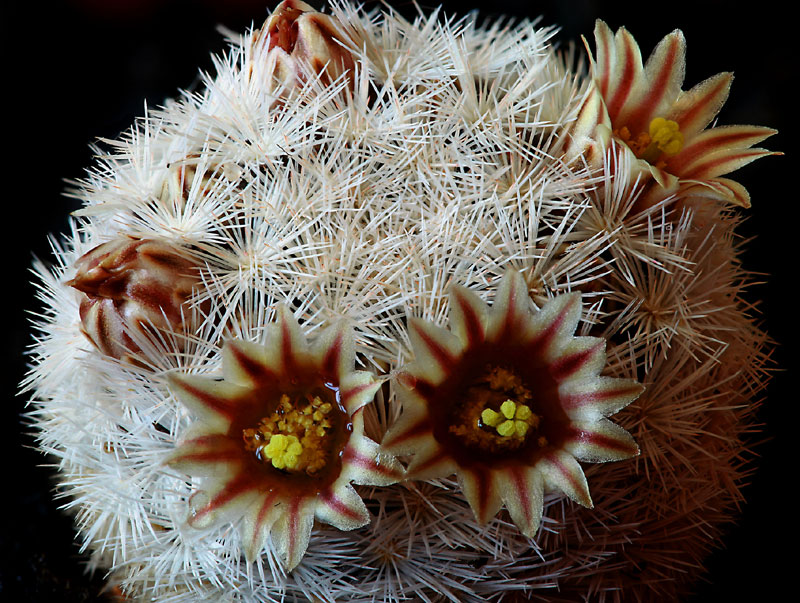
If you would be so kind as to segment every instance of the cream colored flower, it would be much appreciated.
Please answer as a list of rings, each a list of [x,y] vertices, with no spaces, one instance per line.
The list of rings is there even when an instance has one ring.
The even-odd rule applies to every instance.
[[[293,316],[282,306],[277,323],[269,326],[266,346],[236,340],[225,344],[223,359],[223,379],[175,374],[171,380],[177,396],[197,417],[196,425],[171,457],[170,464],[191,475],[212,478],[190,500],[189,524],[202,529],[223,518],[240,523],[246,558],[251,561],[261,553],[268,535],[287,569],[292,570],[301,560],[307,547],[315,517],[342,530],[351,530],[369,523],[367,508],[351,484],[388,485],[402,478],[402,467],[374,442],[363,435],[363,411],[381,384],[368,373],[354,370],[354,352],[351,332],[343,327],[331,327],[309,346]]]
[[[456,288],[451,296],[450,331],[420,320],[410,322],[415,361],[405,368],[400,379],[404,413],[384,438],[384,446],[398,454],[414,454],[408,473],[411,479],[433,479],[457,473],[462,490],[479,522],[491,519],[504,503],[517,527],[528,537],[535,535],[541,519],[544,491],[558,489],[583,506],[592,507],[587,481],[578,461],[599,462],[629,458],[638,454],[638,446],[627,432],[605,418],[633,401],[644,390],[636,381],[599,376],[605,364],[605,339],[573,336],[581,314],[580,294],[559,295],[538,311],[532,309],[525,283],[518,273],[507,271],[491,308],[466,289]]]
[[[592,162],[601,162],[612,138],[624,143],[664,188],[673,189],[678,186],[685,192],[721,200],[748,208],[751,201],[746,189],[735,181],[721,177],[761,157],[776,153],[752,147],[777,132],[772,128],[747,125],[708,127],[725,103],[733,77],[731,73],[721,73],[709,78],[687,91],[682,90],[685,71],[685,40],[681,31],[675,30],[660,42],[644,66],[638,44],[625,28],[620,28],[615,35],[603,21],[598,20],[595,29],[596,56],[592,58],[592,78],[589,93],[573,129],[573,152],[582,151]]]

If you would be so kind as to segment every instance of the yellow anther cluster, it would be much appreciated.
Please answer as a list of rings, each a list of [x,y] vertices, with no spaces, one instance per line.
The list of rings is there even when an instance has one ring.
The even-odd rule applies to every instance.
[[[683,147],[684,138],[680,130],[677,122],[659,117],[652,120],[649,126],[649,135],[653,144],[655,144],[659,150],[669,155],[677,154]]]
[[[481,414],[481,419],[484,424],[495,428],[498,434],[504,437],[524,437],[530,427],[537,427],[539,423],[539,417],[533,414],[529,407],[525,405],[517,403],[511,400],[507,400],[502,403],[499,413],[490,408],[484,409]]]
[[[487,452],[498,452],[516,449],[525,443],[530,432],[538,428],[542,419],[532,411],[533,395],[519,376],[509,369],[492,366],[466,390],[465,397],[458,414],[453,416],[453,423],[448,427],[449,432],[458,437],[466,444],[479,448]]]
[[[257,457],[264,462],[270,461],[275,468],[313,474],[324,468],[327,460],[325,442],[331,423],[328,416],[332,409],[331,403],[325,402],[318,396],[309,397],[305,404],[295,406],[289,396],[283,394],[275,411],[268,417],[263,418],[257,427],[243,430],[243,437],[246,449],[254,451]]]
[[[636,156],[652,164],[663,167],[658,160],[662,153],[666,155],[674,155],[682,150],[684,142],[684,137],[677,122],[660,117],[657,117],[650,122],[648,132],[641,132],[634,138],[628,127],[624,126],[614,131],[614,134],[630,148]]]
[[[287,436],[282,434],[275,434],[270,437],[268,444],[262,448],[264,457],[271,460],[273,466],[279,469],[287,468],[292,469],[296,468],[299,458],[303,451],[303,447],[294,435]]]

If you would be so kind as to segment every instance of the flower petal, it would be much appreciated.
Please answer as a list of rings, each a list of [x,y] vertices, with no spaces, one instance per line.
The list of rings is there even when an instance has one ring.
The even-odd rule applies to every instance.
[[[614,414],[635,400],[644,390],[644,386],[635,381],[626,379],[598,376],[591,380],[575,382],[570,381],[559,385],[559,394],[562,406],[566,413],[574,420],[594,420]]]
[[[280,366],[280,362],[274,349],[263,345],[241,340],[230,340],[223,345],[222,355],[223,373],[226,381],[251,388],[256,385],[263,383],[265,379],[275,379]]]
[[[735,155],[777,133],[771,128],[743,125],[745,126],[722,126],[704,131],[688,142],[682,151],[667,161],[666,168],[669,172],[686,179],[700,177],[705,171],[713,171],[714,165],[704,165],[711,157],[719,157],[718,153],[728,153]],[[734,167],[725,171],[715,171],[708,176],[718,176],[732,171],[738,167]],[[758,157],[752,157],[747,163]]]
[[[751,205],[749,193],[744,186],[730,179],[724,178],[714,178],[712,179],[697,181],[691,180],[686,183],[685,192],[694,196],[709,198],[729,203],[748,209]]]
[[[581,296],[578,292],[558,296],[548,301],[535,316],[532,321],[535,343],[542,351],[543,358],[549,363],[555,362],[559,359],[567,345],[571,342],[581,316],[582,310]]]
[[[574,457],[583,461],[596,462],[603,462],[627,459],[639,455],[639,448],[631,435],[623,428],[605,419],[596,422],[586,423],[576,422],[570,428],[571,432],[564,444],[564,449],[571,453]]]
[[[353,334],[352,330],[344,321],[326,328],[317,338],[312,347],[311,353],[323,374],[340,376],[352,371],[355,361],[355,352]]]
[[[685,39],[681,30],[676,30],[661,40],[648,59],[643,74],[619,118],[633,132],[645,131],[654,117],[664,116],[680,93],[685,74]]]
[[[595,139],[599,137],[598,126],[603,125],[610,136],[611,128],[611,123],[608,117],[602,97],[596,85],[592,83],[589,87],[587,93],[577,117],[569,132],[569,140],[565,149],[566,162],[570,162],[582,154],[588,164],[592,165],[603,160],[603,153],[600,149]]]
[[[415,369],[415,374],[435,385],[440,383],[455,363],[461,352],[462,346],[457,337],[449,331],[417,318],[410,318],[409,323],[409,334],[415,357],[414,365]]]
[[[567,452],[560,450],[555,450],[541,459],[536,466],[542,473],[547,488],[560,490],[573,500],[585,507],[592,508],[593,505],[585,476],[578,462]]]
[[[597,83],[600,92],[603,97],[608,97],[611,84],[610,80],[612,72],[612,64],[615,55],[614,40],[614,36],[612,31],[604,21],[598,19],[596,22],[594,32],[596,51],[596,59],[592,61],[593,72],[594,78]],[[591,52],[589,54],[591,58]]]
[[[458,478],[460,486],[479,523],[484,524],[493,518],[502,506],[502,500],[497,481],[497,472],[491,470],[462,468],[458,469]]]
[[[386,450],[399,455],[414,453],[422,442],[432,438],[430,418],[424,402],[413,392],[401,386],[398,390],[398,397],[403,409],[401,417],[389,428],[381,443]]]
[[[643,77],[643,68],[641,54],[639,47],[632,35],[623,27],[617,30],[609,63],[610,71],[608,75],[608,89],[604,96],[609,117],[613,123],[615,123],[632,93],[634,88]],[[597,33],[598,25],[595,30]]]
[[[549,365],[549,370],[552,377],[559,383],[569,379],[589,378],[598,375],[604,367],[606,359],[606,342],[603,338],[587,337],[575,337],[564,346],[559,357]]]
[[[271,532],[271,538],[275,549],[285,568],[290,572],[299,563],[307,549],[314,520],[315,508],[317,503],[315,498],[311,497],[304,498],[294,498],[282,505],[281,513],[273,525]]]
[[[253,503],[244,516],[241,534],[246,560],[251,563],[260,555],[272,527],[280,516],[283,509],[279,502],[279,492],[271,491],[265,495],[261,496]]]
[[[393,455],[389,453],[375,442],[367,437],[353,435],[342,453],[342,458],[344,466],[342,475],[354,483],[362,485],[374,485],[383,486],[395,483],[403,478],[405,473],[401,465]]]
[[[242,515],[247,507],[251,505],[258,495],[254,482],[246,476],[241,475],[225,481],[220,480],[205,484],[203,489],[195,492],[189,499],[189,515],[187,522],[192,527],[200,529],[208,527],[227,518],[236,518]]]
[[[449,324],[452,331],[459,339],[464,346],[476,345],[485,340],[489,317],[489,308],[479,297],[464,287],[454,287],[451,294],[450,313]]]
[[[317,500],[316,515],[318,519],[341,530],[351,530],[366,525],[370,520],[370,515],[363,501],[350,484],[346,484],[329,488],[319,494]]]
[[[710,179],[730,173],[764,156],[780,154],[765,149],[757,148],[749,149],[726,149],[710,154],[701,161],[696,163],[689,172],[683,176],[687,179]]]
[[[730,72],[723,72],[709,78],[687,91],[681,92],[666,118],[677,122],[686,140],[688,140],[708,126],[721,109],[728,97],[733,76]]]
[[[344,375],[339,384],[339,393],[341,402],[348,414],[352,416],[356,411],[371,402],[381,385],[381,381],[376,381],[371,373],[364,371],[354,371]]]
[[[280,304],[277,309],[278,317],[276,324],[267,325],[267,346],[280,362],[280,371],[291,371],[298,359],[308,354],[308,347],[306,339],[296,319],[286,304]]]
[[[512,340],[530,337],[530,322],[529,318],[531,306],[527,285],[521,275],[513,269],[508,269],[500,282],[496,296],[490,311],[489,326],[487,333],[487,339],[495,341],[499,339]]]
[[[235,415],[236,409],[235,401],[249,391],[247,387],[226,381],[213,378],[193,375],[170,374],[169,383],[173,387],[180,402],[184,405],[204,423],[208,432],[226,431]]]
[[[414,457],[407,470],[407,477],[410,479],[420,480],[435,479],[449,476],[456,472],[457,466],[451,456],[431,437],[422,442],[415,450]]]
[[[235,442],[225,435],[219,434],[206,434],[186,440],[173,452],[166,462],[168,464],[176,469],[191,475],[204,476],[217,476],[225,473],[225,468],[218,465],[241,464],[241,447]]]
[[[544,490],[544,480],[542,474],[536,467],[518,466],[513,466],[503,471],[498,473],[499,487],[502,499],[514,523],[526,537],[532,538],[537,531],[542,517]]]

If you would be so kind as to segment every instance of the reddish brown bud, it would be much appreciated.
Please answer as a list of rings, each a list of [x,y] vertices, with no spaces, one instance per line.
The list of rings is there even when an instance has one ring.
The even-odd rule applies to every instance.
[[[155,240],[124,238],[99,245],[78,259],[76,277],[66,283],[83,293],[80,308],[82,330],[89,340],[102,352],[114,358],[130,361],[142,348],[135,342],[142,335],[152,339],[156,330],[180,332],[189,313],[184,305],[199,277],[196,263],[191,261],[174,246]],[[183,338],[174,338],[178,347]]]
[[[268,58],[275,61],[274,74],[286,84],[292,84],[303,80],[303,64],[315,73],[321,74],[324,81],[331,82],[354,68],[353,56],[343,43],[349,39],[339,22],[330,16],[316,11],[309,5],[299,0],[285,0],[278,5],[260,30],[254,35],[254,45],[268,43]]]

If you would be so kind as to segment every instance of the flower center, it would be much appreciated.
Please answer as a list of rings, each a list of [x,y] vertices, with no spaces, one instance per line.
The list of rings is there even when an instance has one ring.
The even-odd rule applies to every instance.
[[[256,427],[244,429],[242,433],[246,450],[254,452],[259,461],[272,464],[275,468],[292,473],[305,473],[313,476],[325,467],[327,460],[328,442],[331,425],[329,414],[333,408],[331,403],[323,401],[319,396],[306,395],[305,403],[293,404],[290,396],[283,394],[276,409],[270,416],[262,418]]]
[[[662,154],[673,155],[681,151],[684,143],[684,136],[680,131],[678,123],[658,116],[650,122],[648,132],[641,132],[634,138],[628,128],[624,126],[614,131],[615,135],[631,149],[637,157],[659,167],[658,161]]]
[[[502,367],[490,366],[486,372],[472,382],[466,390],[465,398],[454,415],[448,430],[470,447],[477,447],[486,452],[501,452],[519,448],[537,432],[542,418],[531,410],[533,395],[520,378],[510,370]],[[547,440],[541,436],[536,439],[539,447],[547,446]]]

